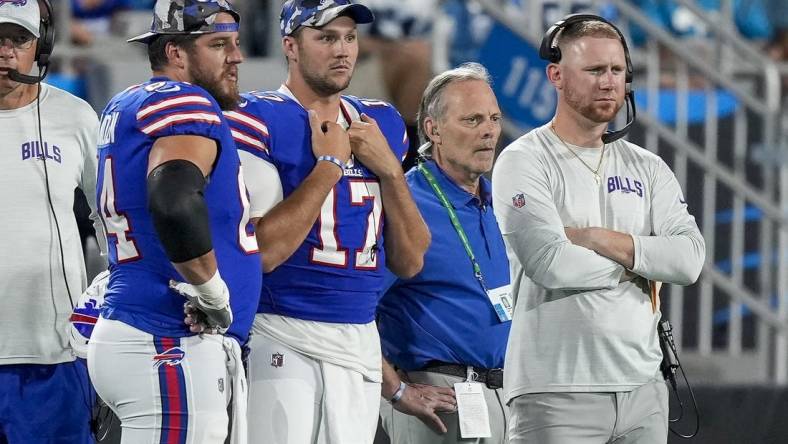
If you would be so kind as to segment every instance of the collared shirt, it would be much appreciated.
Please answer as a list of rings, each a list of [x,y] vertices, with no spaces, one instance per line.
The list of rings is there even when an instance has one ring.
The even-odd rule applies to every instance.
[[[393,283],[378,305],[378,321],[384,355],[396,366],[407,371],[419,369],[432,360],[490,368],[502,368],[510,322],[500,323],[485,291],[474,275],[472,264],[449,217],[448,213],[423,175],[414,168],[407,173],[406,178],[416,203],[432,233],[432,242],[425,255],[423,270],[411,279],[397,279],[389,272],[388,281]],[[509,267],[502,236],[492,210],[490,181],[482,177],[480,181],[480,198],[461,188],[431,160],[424,164],[432,173],[454,208],[480,266],[487,289],[493,289],[509,284]]]

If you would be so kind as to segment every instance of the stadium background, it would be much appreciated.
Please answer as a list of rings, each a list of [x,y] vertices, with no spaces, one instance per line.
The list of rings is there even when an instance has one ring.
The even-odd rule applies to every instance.
[[[788,0],[611,0],[603,1],[481,0],[366,0],[377,16],[375,24],[362,27],[362,51],[349,93],[390,100],[399,108],[415,136],[413,124],[422,89],[433,74],[466,61],[481,61],[493,74],[495,91],[507,121],[501,146],[553,116],[555,93],[544,77],[545,62],[538,59],[537,48],[545,28],[568,13],[593,12],[615,21],[629,39],[634,66],[638,121],[628,138],[662,156],[674,170],[707,242],[707,260],[699,282],[688,288],[664,288],[662,314],[673,323],[682,363],[697,397],[701,413],[701,430],[691,443],[788,443],[788,422],[781,420],[788,406],[788,137]],[[125,38],[148,28],[153,0],[55,0],[57,39],[53,69],[47,81],[86,99],[98,112],[115,92],[146,79],[150,70],[142,47],[125,43]],[[247,59],[241,67],[241,90],[276,89],[285,77],[286,67],[279,46],[278,12],[281,0],[235,0],[234,5],[242,11],[242,43]],[[103,268],[87,222],[82,225],[90,273],[95,274]],[[694,427],[694,412],[686,388],[679,388],[684,410],[682,421],[671,426],[689,434]],[[74,210],[85,220],[84,199]],[[674,418],[680,410],[674,396],[671,405]],[[684,441],[671,435],[670,443]],[[104,442],[116,442],[113,435]]]

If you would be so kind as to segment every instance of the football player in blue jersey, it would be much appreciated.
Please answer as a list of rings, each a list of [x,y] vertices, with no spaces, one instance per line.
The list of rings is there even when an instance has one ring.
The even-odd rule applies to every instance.
[[[399,276],[411,276],[419,271],[431,236],[410,194],[400,165],[408,145],[403,119],[389,103],[341,95],[351,80],[358,52],[356,25],[374,20],[367,7],[344,0],[305,1],[291,0],[283,4],[281,19],[282,47],[288,63],[288,77],[278,91],[244,93],[239,108],[227,114],[240,155],[250,192],[251,210],[265,270],[265,285],[250,341],[249,379],[250,383],[250,443],[371,443],[375,435],[381,391],[381,343],[373,320],[386,266]]]
[[[242,62],[238,33],[239,16],[225,0],[157,0],[151,31],[129,40],[147,44],[154,78],[115,95],[103,111],[98,144],[99,159],[97,201],[108,233],[110,276],[102,309],[88,345],[88,368],[97,392],[122,420],[122,443],[224,443],[228,428],[227,404],[233,396],[233,434],[245,439],[245,387],[239,345],[246,341],[258,303],[261,286],[260,259],[249,218],[248,198],[234,142],[221,110],[234,107],[238,99],[238,64]]]

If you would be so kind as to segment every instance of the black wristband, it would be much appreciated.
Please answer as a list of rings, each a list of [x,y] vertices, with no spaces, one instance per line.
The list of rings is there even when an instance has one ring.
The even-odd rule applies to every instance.
[[[170,261],[174,263],[181,263],[201,256],[212,250],[212,244],[208,210],[203,193],[206,182],[201,170],[192,162],[180,158],[163,163],[152,170],[147,179],[147,206],[160,241]]]

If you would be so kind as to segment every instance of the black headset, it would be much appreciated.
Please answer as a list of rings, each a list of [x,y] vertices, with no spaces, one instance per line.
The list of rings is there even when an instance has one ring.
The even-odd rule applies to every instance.
[[[40,70],[48,67],[50,60],[49,60],[54,48],[55,32],[53,17],[53,10],[49,0],[37,0],[39,4],[40,15],[39,36],[35,58]]]
[[[39,5],[39,13],[40,17],[39,28],[39,36],[36,48],[35,57],[38,68],[38,75],[31,75],[23,74],[15,70],[9,70],[8,75],[11,80],[27,84],[35,84],[41,82],[46,76],[49,69],[50,57],[54,48],[55,35],[53,10],[49,0],[37,0]]]
[[[567,16],[563,19],[553,24],[546,32],[542,40],[539,50],[539,57],[552,63],[559,63],[562,56],[560,48],[555,44],[555,40],[560,32],[573,24],[588,21],[598,21],[607,24],[615,30],[619,37],[624,50],[626,67],[625,78],[625,100],[627,107],[627,122],[625,126],[619,130],[615,131],[607,131],[602,137],[603,143],[610,143],[626,135],[636,118],[636,109],[634,99],[634,92],[632,86],[634,71],[625,37],[621,31],[611,22],[597,15],[591,14],[572,14]]]

